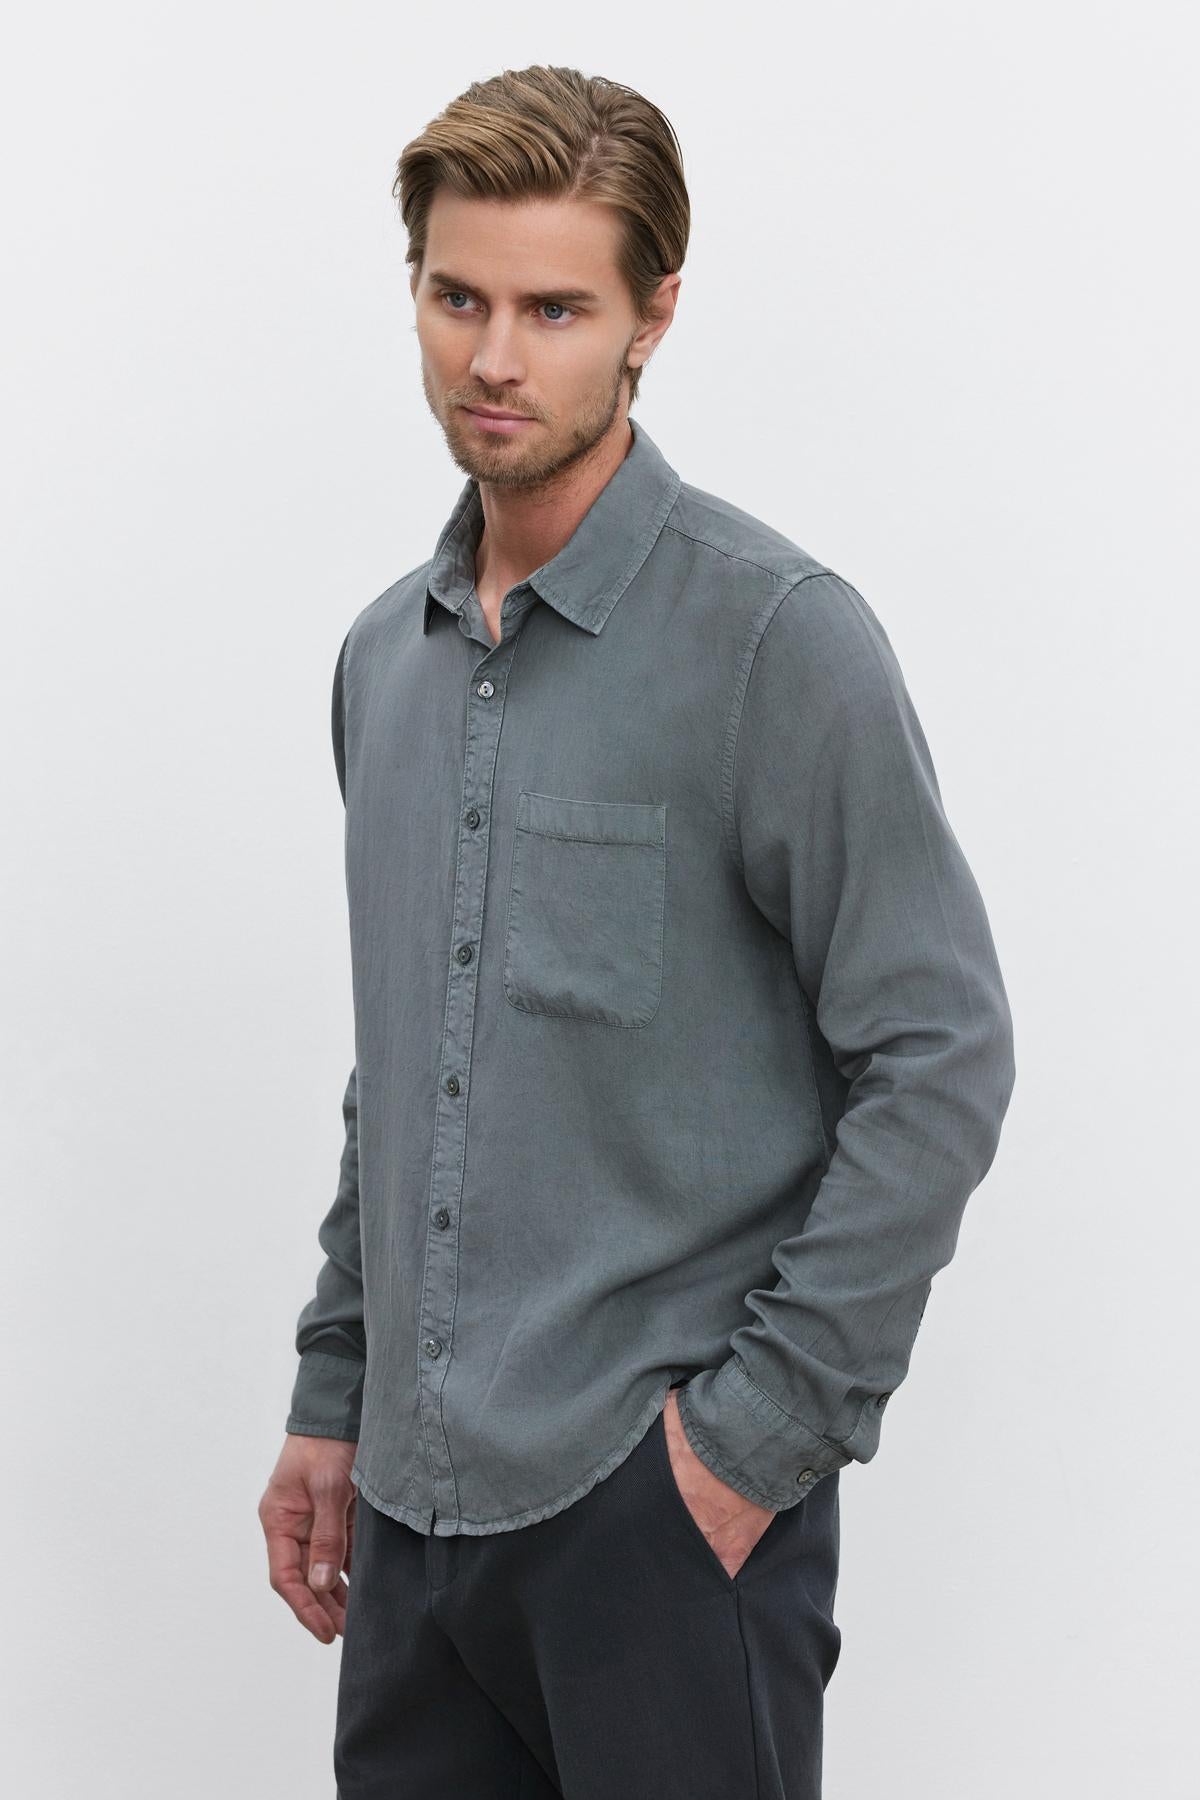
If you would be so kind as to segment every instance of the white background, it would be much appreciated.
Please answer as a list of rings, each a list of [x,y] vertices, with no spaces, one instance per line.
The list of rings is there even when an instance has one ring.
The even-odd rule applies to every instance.
[[[634,411],[683,477],[760,515],[858,586],[888,629],[931,744],[948,812],[983,890],[1015,1014],[1018,1081],[994,1169],[968,1206],[954,1264],[940,1276],[875,1460],[842,1475],[841,1659],[826,1700],[826,1800],[1054,1800],[1196,1795],[1196,1031],[1196,503],[1195,48],[1185,5],[926,4],[675,11],[618,5],[517,17],[507,7],[241,4],[30,7],[8,31],[3,88],[3,351],[4,1257],[5,1788],[25,1800],[317,1800],[328,1796],[339,1647],[318,1646],[269,1588],[256,1504],[279,1449],[295,1363],[291,1334],[320,1264],[315,1230],[334,1193],[352,1029],[339,798],[327,724],[333,661],[353,616],[426,555],[462,483],[423,400],[392,177],[401,147],[471,80],[535,61],[569,63],[641,88],[679,130],[696,221],[675,318]]]

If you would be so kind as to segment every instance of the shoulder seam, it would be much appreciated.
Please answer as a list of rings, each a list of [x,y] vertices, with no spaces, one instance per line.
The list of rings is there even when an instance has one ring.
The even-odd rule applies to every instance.
[[[699,537],[667,522],[662,529],[706,548],[725,558],[759,570],[777,580],[787,579],[777,571],[757,562],[752,558],[727,550],[706,539]],[[808,574],[831,572],[823,569],[813,570]],[[798,578],[801,580],[809,578],[806,576]]]
[[[822,576],[840,580],[832,570],[822,566],[799,578],[757,611],[752,620],[735,675],[734,688],[728,713],[722,760],[721,806],[722,833],[726,848],[737,870],[744,873],[744,863],[736,830],[734,802],[735,761],[745,699],[755,661],[770,624],[791,594],[811,580]]]

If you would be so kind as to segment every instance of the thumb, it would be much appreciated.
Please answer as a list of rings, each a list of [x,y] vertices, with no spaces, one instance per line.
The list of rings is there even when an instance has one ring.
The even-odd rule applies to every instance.
[[[347,1543],[345,1506],[331,1496],[317,1498],[314,1510],[314,1520],[309,1545],[309,1565],[308,1584],[315,1590],[327,1590],[333,1588],[344,1565]]]

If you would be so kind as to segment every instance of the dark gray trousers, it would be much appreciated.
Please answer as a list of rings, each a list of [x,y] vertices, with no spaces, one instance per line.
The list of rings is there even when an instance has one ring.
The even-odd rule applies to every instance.
[[[675,1482],[661,1413],[622,1464],[562,1512],[526,1527],[484,1536],[428,1537],[374,1509],[359,1493],[339,1687],[334,1756],[338,1800],[777,1800],[820,1800],[823,1695],[839,1656],[840,1632],[833,1618],[839,1551],[838,1473],[824,1476],[796,1506],[777,1514],[734,1578],[729,1577],[689,1512]]]

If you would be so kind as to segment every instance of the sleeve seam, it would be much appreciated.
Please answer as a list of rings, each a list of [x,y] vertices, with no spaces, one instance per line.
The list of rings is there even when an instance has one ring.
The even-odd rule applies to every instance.
[[[305,1420],[289,1414],[284,1427],[285,1433],[335,1439],[347,1442],[358,1442],[361,1434],[360,1426],[352,1421],[345,1424]]]
[[[696,1424],[690,1413],[685,1418],[681,1408],[681,1417],[687,1437],[703,1448],[706,1454],[703,1459],[714,1473],[729,1486],[761,1506],[780,1511],[782,1503],[756,1484],[730,1469],[717,1450]],[[789,1506],[793,1497],[789,1495]]]
[[[840,1453],[838,1444],[815,1430],[783,1408],[775,1398],[769,1394],[753,1379],[740,1355],[734,1351],[733,1360],[739,1372],[748,1385],[784,1419],[792,1426],[836,1455]]]
[[[366,1369],[366,1360],[349,1354],[345,1355],[325,1350],[315,1346],[307,1347],[299,1353],[302,1360],[319,1359],[343,1367],[348,1365],[360,1369]]]

